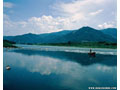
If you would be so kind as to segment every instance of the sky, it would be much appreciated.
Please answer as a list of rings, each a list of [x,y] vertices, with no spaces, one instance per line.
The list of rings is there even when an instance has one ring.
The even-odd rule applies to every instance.
[[[24,34],[29,33],[33,33],[37,34],[46,33],[55,32],[63,30],[73,30],[78,29],[84,26],[89,26],[98,29],[98,30],[106,28],[116,28],[117,20],[116,13],[117,15],[117,0],[3,0],[3,32],[4,36],[11,36]]]

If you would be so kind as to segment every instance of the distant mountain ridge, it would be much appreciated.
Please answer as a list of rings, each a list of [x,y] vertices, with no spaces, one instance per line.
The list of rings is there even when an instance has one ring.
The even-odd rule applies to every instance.
[[[117,38],[117,29],[115,28],[109,28],[101,30],[103,33],[110,35],[115,38]]]
[[[30,44],[37,43],[66,43],[70,41],[73,42],[77,43],[82,42],[105,42],[103,41],[108,42],[117,42],[117,39],[114,33],[113,32],[113,36],[110,29],[109,31],[109,28],[104,30],[97,30],[93,28],[89,27],[83,27],[77,30],[65,30],[58,32],[49,33],[41,34],[34,34],[30,33],[21,35],[13,36],[6,36],[2,37],[4,38],[4,40],[14,41],[12,42],[21,43],[32,43]],[[111,29],[114,30],[114,29],[115,28]],[[116,31],[118,30],[116,29],[115,29]],[[110,30],[110,34],[109,32]]]

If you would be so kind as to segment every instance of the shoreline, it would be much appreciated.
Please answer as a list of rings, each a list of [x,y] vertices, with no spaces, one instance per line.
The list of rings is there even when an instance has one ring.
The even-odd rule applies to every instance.
[[[114,48],[108,47],[96,47],[98,46],[94,47],[90,46],[92,47],[88,46],[77,46],[71,45],[73,46],[61,45],[53,45],[47,44],[49,45],[44,44],[40,44],[37,46],[52,46],[65,47],[71,47],[84,48],[94,48],[98,49],[96,48],[101,49],[117,49],[117,47],[112,47]],[[37,45],[35,44],[30,44],[33,45]],[[26,43],[25,45],[27,45]]]
[[[36,51],[51,51],[66,52],[81,53],[88,53],[90,49],[90,48],[86,48],[76,47],[72,47],[60,46],[62,47],[57,46],[53,46],[43,45],[45,46],[41,45],[29,45],[19,44],[15,46],[17,46],[20,48],[9,48],[11,50],[17,50],[15,49],[20,50],[30,50],[31,53],[31,50],[35,52]],[[91,47],[92,51],[94,51],[98,54],[111,55],[117,55],[116,51],[117,53],[117,49],[102,48],[92,48]],[[7,49],[7,48],[3,48],[6,49]]]
[[[85,47],[75,46],[71,46],[59,45],[50,45],[38,44],[40,45],[36,44],[15,44],[17,45],[28,45],[28,46],[30,45],[34,46],[32,45],[39,46],[46,46],[59,47],[67,47],[71,48],[69,47],[78,48],[86,48],[91,49],[89,48],[98,49],[109,49],[116,50],[118,48],[109,48],[103,47],[105,48],[97,47]],[[22,48],[19,46],[19,47],[17,46],[18,48]]]

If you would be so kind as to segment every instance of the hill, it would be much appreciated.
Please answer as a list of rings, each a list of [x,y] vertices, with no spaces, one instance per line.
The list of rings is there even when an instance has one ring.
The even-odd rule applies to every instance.
[[[115,28],[109,28],[101,30],[103,33],[110,35],[115,38],[117,38],[117,29]]]
[[[66,43],[70,41],[71,42],[77,43],[82,42],[117,42],[117,39],[103,31],[104,30],[97,30],[93,28],[89,27],[83,27],[77,30],[65,30],[58,32],[51,33],[39,34],[34,34],[30,33],[22,35],[12,36],[4,36],[4,40],[8,40],[18,43],[36,44],[41,43]]]

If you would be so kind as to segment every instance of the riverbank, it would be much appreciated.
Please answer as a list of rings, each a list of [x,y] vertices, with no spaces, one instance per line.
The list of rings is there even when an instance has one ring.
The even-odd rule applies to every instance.
[[[19,48],[13,44],[16,44],[13,42],[11,42],[7,40],[3,40],[3,47],[6,48]]]
[[[38,44],[32,43],[34,44],[28,43],[21,43],[24,45],[35,45],[48,46],[58,46],[63,47],[61,46],[69,47],[73,47],[86,48],[97,48],[110,49],[117,49],[117,43],[103,42],[88,42],[74,43],[69,42],[67,43],[42,43],[44,44],[36,43]],[[14,44],[16,43],[4,40],[3,43],[3,47],[8,48],[19,48]]]
[[[74,47],[88,48],[104,48],[113,49],[117,49],[117,43],[113,43],[99,42],[85,42],[81,43],[56,43],[42,44],[34,44],[37,45],[41,45],[45,46],[43,45],[48,46],[61,46]]]

